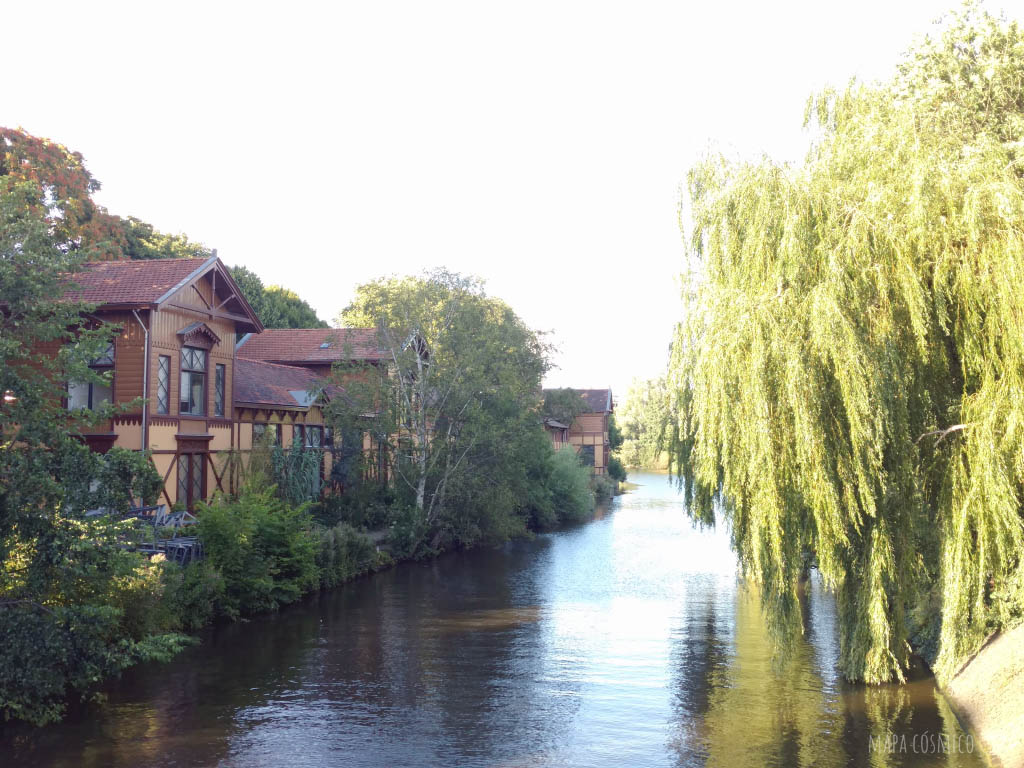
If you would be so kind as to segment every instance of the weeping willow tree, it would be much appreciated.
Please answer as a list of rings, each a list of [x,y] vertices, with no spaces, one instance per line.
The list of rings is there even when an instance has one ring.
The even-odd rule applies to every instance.
[[[816,566],[839,602],[842,670],[848,678],[876,682],[902,678],[908,662],[909,611],[931,594],[942,604],[938,670],[947,675],[992,632],[1015,620],[1020,603],[992,598],[1004,584],[1019,583],[1024,481],[1024,37],[1018,28],[970,4],[907,55],[891,81],[824,92],[809,101],[807,121],[815,141],[804,163],[796,167],[705,158],[689,175],[692,226],[687,228],[691,264],[685,320],[678,326],[670,367],[675,406],[671,455],[692,515],[707,524],[720,503],[745,573],[756,582],[776,631],[798,620],[796,585],[809,566]]]

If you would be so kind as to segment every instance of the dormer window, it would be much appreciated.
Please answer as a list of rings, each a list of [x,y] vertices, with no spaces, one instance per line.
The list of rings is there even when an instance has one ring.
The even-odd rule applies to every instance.
[[[112,401],[112,383],[82,382],[68,382],[68,410],[86,409],[94,410]],[[114,346],[111,342],[103,353],[89,364],[89,369],[96,373],[109,373],[113,371],[114,365]]]
[[[207,351],[197,347],[183,346],[181,356],[180,393],[179,413],[183,415],[192,415],[203,416],[206,411],[206,389]]]

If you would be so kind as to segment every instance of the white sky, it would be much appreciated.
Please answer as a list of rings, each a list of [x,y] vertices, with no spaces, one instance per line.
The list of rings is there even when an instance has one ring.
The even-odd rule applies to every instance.
[[[103,187],[97,199],[109,209],[213,246],[227,264],[244,264],[270,283],[292,288],[332,322],[358,283],[389,273],[408,273],[439,265],[485,277],[490,293],[504,298],[533,327],[550,330],[561,351],[547,382],[553,386],[613,386],[620,401],[632,376],[655,376],[664,365],[672,327],[680,315],[676,277],[683,265],[676,210],[686,171],[711,144],[734,153],[798,159],[805,140],[800,129],[806,97],[824,84],[885,76],[913,39],[956,0],[649,3],[541,2],[184,3],[8,2],[2,8],[0,124],[50,138],[81,152]],[[1023,0],[997,0],[988,5],[1020,20]]]

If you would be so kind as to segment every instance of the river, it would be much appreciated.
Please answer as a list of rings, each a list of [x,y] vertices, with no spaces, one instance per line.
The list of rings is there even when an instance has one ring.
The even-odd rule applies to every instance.
[[[905,686],[865,687],[845,684],[837,671],[838,642],[834,601],[812,580],[806,600],[804,640],[781,661],[774,660],[758,604],[738,583],[726,531],[693,529],[665,475],[640,474],[630,477],[639,487],[599,510],[594,521],[574,529],[421,563],[406,564],[309,599],[280,613],[211,630],[172,663],[134,668],[107,688],[107,704],[82,708],[57,726],[9,731],[0,742],[0,765],[111,766],[609,766],[713,766],[725,768],[868,766],[984,766],[984,761],[926,675]]]

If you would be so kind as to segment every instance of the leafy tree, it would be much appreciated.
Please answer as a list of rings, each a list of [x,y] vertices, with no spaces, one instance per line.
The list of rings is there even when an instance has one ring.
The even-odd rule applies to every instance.
[[[143,658],[164,658],[182,645],[183,638],[167,631],[174,625],[162,612],[139,610],[158,603],[162,590],[160,567],[118,547],[124,526],[99,518],[82,518],[83,511],[98,503],[117,503],[133,496],[150,497],[159,491],[159,477],[117,451],[104,460],[75,438],[84,421],[109,413],[70,412],[61,405],[67,380],[102,381],[87,365],[105,348],[114,329],[109,326],[90,327],[82,319],[89,306],[62,301],[67,279],[79,268],[87,249],[67,247],[66,232],[48,214],[50,192],[34,181],[0,181],[0,604],[0,713],[40,724],[60,718],[69,688],[85,696],[97,681]]]
[[[735,163],[712,156],[691,171],[693,281],[686,292],[687,312],[675,339],[670,375],[677,411],[672,451],[692,515],[711,523],[719,496],[745,572],[757,579],[775,625],[791,625],[796,615],[796,581],[810,564],[816,565],[839,602],[842,668],[847,677],[875,682],[902,677],[908,663],[909,613],[933,589],[942,596],[940,672],[948,674],[992,630],[1006,625],[1008,614],[989,595],[1019,570],[1024,536],[1021,515],[1024,439],[1024,298],[1015,276],[1024,274],[1024,97],[1024,39],[1019,28],[970,6],[950,19],[941,35],[912,50],[890,82],[826,92],[811,100],[807,114],[819,137],[802,166]]]
[[[21,130],[0,127],[0,186],[6,192],[12,192],[26,182],[38,192],[22,200],[36,216],[46,221],[54,242],[60,249],[80,251],[84,257],[92,259],[120,258],[125,242],[120,220],[92,201],[92,194],[100,189],[100,184],[85,167],[82,155],[54,142],[33,136]]]
[[[205,246],[191,241],[184,234],[168,235],[155,230],[153,226],[134,217],[129,217],[120,220],[125,242],[122,252],[125,258],[142,260],[172,258],[210,258],[214,252]]]
[[[621,457],[627,466],[656,468],[665,466],[663,456],[669,440],[670,402],[669,393],[665,376],[644,381],[634,380],[629,388],[624,402],[617,412],[622,436]]]
[[[378,342],[388,353],[389,367],[339,372],[347,397],[332,400],[331,417],[337,434],[369,431],[385,446],[390,474],[407,497],[414,516],[406,527],[420,539],[430,534],[432,545],[469,544],[482,538],[502,538],[524,527],[518,502],[503,490],[526,477],[526,443],[530,433],[543,435],[536,408],[536,393],[546,367],[547,346],[501,301],[488,297],[479,281],[441,270],[420,277],[384,278],[358,287],[354,300],[338,320],[349,326],[378,328]]]
[[[242,266],[231,267],[232,275],[246,299],[256,312],[264,326],[268,328],[325,328],[329,326],[317,317],[311,306],[292,291],[279,286],[264,287],[262,280],[250,270]]]
[[[581,393],[571,388],[544,389],[542,411],[544,418],[553,419],[570,427],[580,413],[585,412],[587,405]]]

